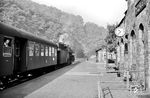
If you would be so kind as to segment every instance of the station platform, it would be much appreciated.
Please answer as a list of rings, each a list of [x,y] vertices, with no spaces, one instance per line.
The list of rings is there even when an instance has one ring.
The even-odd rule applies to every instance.
[[[131,94],[129,94],[129,91],[125,89],[126,87],[121,78],[117,77],[117,75],[112,73],[107,73],[105,69],[105,63],[96,63],[95,60],[88,60],[90,61],[85,61],[79,64],[72,69],[65,73],[59,77],[40,88],[26,96],[23,98],[104,98],[103,93],[104,95],[103,89],[109,87],[110,90],[113,97],[110,97],[110,94],[106,95],[105,98],[137,98]]]
[[[97,84],[98,80],[98,76],[99,75],[95,74],[99,72],[98,66],[100,65],[95,63],[95,64],[90,61],[86,61],[79,64],[75,67],[61,76],[49,83],[45,85],[39,89],[30,94],[24,97],[27,98],[98,98],[98,89]]]

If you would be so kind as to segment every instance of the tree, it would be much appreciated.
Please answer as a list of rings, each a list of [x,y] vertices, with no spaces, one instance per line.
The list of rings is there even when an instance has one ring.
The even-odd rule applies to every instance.
[[[68,34],[68,38],[67,38],[65,43],[69,43],[77,53],[78,54],[87,53],[91,51],[95,50],[95,48],[102,44],[106,35],[106,31],[105,28],[99,26],[93,23],[88,22],[86,23],[85,24],[83,18],[79,15],[75,15],[66,13],[54,7],[43,5],[38,4],[29,0],[0,0],[0,21],[26,31],[42,38],[47,39],[54,42],[58,42],[59,36],[59,35]]]
[[[108,33],[107,38],[106,36],[105,40],[107,44],[107,48],[109,52],[115,51],[116,43],[116,37],[115,33],[116,25],[112,24],[114,25],[107,25],[107,29]]]

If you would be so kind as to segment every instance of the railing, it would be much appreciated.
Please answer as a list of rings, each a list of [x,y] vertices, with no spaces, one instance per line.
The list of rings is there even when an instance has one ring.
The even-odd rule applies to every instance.
[[[121,70],[117,71],[105,71],[108,73],[125,73],[125,77],[124,75],[126,83],[126,88],[130,91],[134,91],[132,92],[136,93],[140,91],[144,91],[145,89],[145,75],[144,77],[145,73],[144,75],[145,71],[146,70]],[[142,73],[143,75],[143,81],[142,79],[140,80],[133,79],[133,76],[131,75],[135,74],[135,75],[139,74]],[[138,77],[140,79],[137,75],[136,77]]]
[[[111,98],[113,98],[113,96],[109,88],[110,87],[107,87],[102,89],[103,97],[104,98],[105,98],[105,96],[109,94]]]

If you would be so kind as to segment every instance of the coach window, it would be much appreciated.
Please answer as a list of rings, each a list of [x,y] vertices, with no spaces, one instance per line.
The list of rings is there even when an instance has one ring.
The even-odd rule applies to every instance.
[[[57,56],[57,49],[55,49],[55,56]]]
[[[51,47],[49,47],[49,56],[51,56]]]
[[[54,56],[54,47],[52,47],[52,56]]]
[[[39,56],[40,51],[39,53],[39,47],[40,47],[38,43],[36,43],[35,46],[35,56]]]
[[[6,57],[11,57],[12,55],[12,39],[10,38],[4,37],[3,44],[3,56]]]
[[[30,41],[29,42],[29,56],[34,56],[34,42]]]
[[[48,47],[46,45],[45,50],[45,56],[48,56]]]
[[[41,56],[44,56],[44,47],[45,46],[41,45]]]

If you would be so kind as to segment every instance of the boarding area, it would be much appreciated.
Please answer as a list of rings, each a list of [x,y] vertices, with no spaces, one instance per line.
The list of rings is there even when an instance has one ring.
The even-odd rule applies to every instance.
[[[117,76],[117,74],[111,70],[107,70],[104,62],[102,63],[96,63],[95,58],[93,58],[91,59],[82,61],[81,63],[77,65],[73,68],[57,78],[50,82],[44,85],[40,88],[29,94],[24,97],[25,98],[137,98],[135,92],[131,91],[128,90],[124,81],[122,81],[122,78]]]

